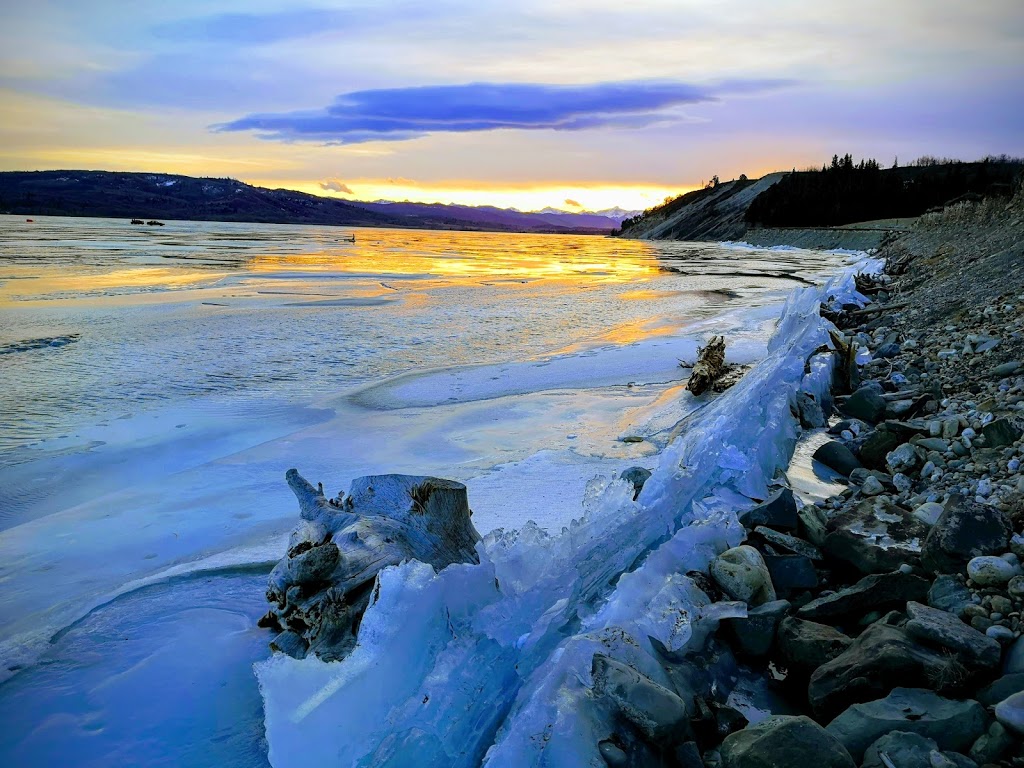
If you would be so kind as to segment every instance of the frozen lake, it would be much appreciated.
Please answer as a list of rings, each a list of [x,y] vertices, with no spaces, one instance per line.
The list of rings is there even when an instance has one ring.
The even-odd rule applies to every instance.
[[[0,217],[0,674],[0,713],[20,713],[19,728],[5,730],[0,752],[20,764],[53,764],[45,755],[68,754],[68,765],[108,764],[129,754],[170,756],[168,764],[221,765],[230,753],[260,755],[259,702],[249,664],[265,656],[265,638],[253,626],[262,596],[260,566],[280,557],[297,508],[282,478],[292,465],[333,493],[360,475],[391,472],[440,475],[466,482],[478,529],[518,528],[529,519],[555,531],[579,515],[587,480],[638,464],[650,467],[688,406],[679,366],[712,331],[728,333],[730,360],[760,359],[784,294],[837,269],[843,255],[696,243],[646,243],[591,237],[359,229],[350,231],[327,227],[171,222],[164,227],[133,227],[120,220]],[[209,705],[184,725],[165,716],[185,698],[210,703],[225,685],[232,691],[238,729],[218,730]],[[215,663],[184,674],[174,652],[201,653],[206,643],[218,649]],[[166,707],[138,708],[136,700],[164,684]],[[219,573],[225,581],[186,576],[193,571]]]

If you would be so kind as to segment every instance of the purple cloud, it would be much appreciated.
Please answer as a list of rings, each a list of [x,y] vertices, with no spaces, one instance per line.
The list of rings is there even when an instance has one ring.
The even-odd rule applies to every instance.
[[[604,127],[640,127],[677,119],[665,112],[675,107],[718,100],[716,93],[754,92],[780,87],[782,81],[748,81],[726,83],[718,89],[672,81],[632,81],[569,85],[514,83],[480,83],[367,90],[340,95],[331,106],[318,110],[249,115],[211,128],[217,132],[254,131],[262,138],[281,141],[314,141],[348,144],[377,140],[403,140],[437,132],[471,132],[501,129],[540,130],[581,130]]]

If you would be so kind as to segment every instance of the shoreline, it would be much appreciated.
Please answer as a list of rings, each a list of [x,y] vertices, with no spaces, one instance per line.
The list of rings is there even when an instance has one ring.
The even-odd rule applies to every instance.
[[[557,537],[521,532],[486,539],[479,566],[447,568],[435,575],[412,564],[381,572],[379,596],[362,619],[369,638],[338,664],[275,656],[257,665],[272,759],[282,765],[320,755],[399,761],[413,753],[454,765],[588,764],[740,768],[801,763],[811,755],[825,766],[882,768],[921,764],[963,766],[989,764],[1020,751],[1024,722],[1024,643],[1020,618],[1024,584],[1013,528],[995,501],[1018,499],[1024,485],[1003,488],[1006,471],[1017,475],[1022,442],[1016,427],[1024,380],[986,380],[953,364],[962,355],[1000,368],[1024,329],[1024,285],[1016,285],[1018,302],[954,318],[952,293],[940,333],[954,334],[972,349],[951,356],[932,335],[937,285],[960,279],[964,263],[952,258],[915,289],[932,253],[927,243],[956,237],[964,217],[986,217],[985,242],[1019,239],[1020,195],[1007,211],[955,210],[926,221],[884,254],[892,274],[855,281],[872,299],[837,288],[833,296],[798,290],[792,295],[766,358],[729,393],[706,404],[658,458],[658,467],[631,504],[617,482],[595,491],[589,513]],[[817,435],[828,425],[836,438],[814,452],[852,481],[840,495],[801,507],[776,471],[788,467],[801,429]],[[393,701],[366,698],[382,683],[370,673],[392,658],[408,658],[409,669],[386,675],[401,691]],[[827,325],[804,303],[816,295],[842,330],[831,344],[840,354],[814,349]],[[977,404],[958,393],[986,389],[1009,416],[978,417]],[[952,439],[971,457],[1002,441],[1004,471],[963,460]],[[977,498],[940,493],[939,461]],[[1009,339],[1000,345],[971,331],[974,323],[996,323]],[[344,741],[310,742],[330,723],[346,722]],[[459,670],[457,685],[430,683],[432,669]],[[979,269],[1002,251],[965,255]],[[429,619],[439,609],[447,611],[449,635]],[[870,418],[850,421],[865,400],[875,406]],[[832,388],[833,356],[847,361]],[[539,558],[538,571],[522,575],[517,568]],[[744,428],[752,419],[765,427],[755,436]],[[834,403],[847,419],[827,421]],[[416,636],[419,650],[408,648],[406,636]],[[995,298],[1007,282],[989,284]]]

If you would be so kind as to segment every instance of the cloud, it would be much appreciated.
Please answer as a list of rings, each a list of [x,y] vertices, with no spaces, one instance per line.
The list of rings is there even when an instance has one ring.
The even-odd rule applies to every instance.
[[[337,179],[329,179],[319,183],[320,188],[325,190],[348,194],[354,194],[350,187]]]
[[[343,94],[325,109],[279,113],[254,114],[210,127],[217,132],[255,131],[261,138],[280,141],[312,141],[347,144],[375,141],[399,141],[439,132],[460,133],[502,129],[575,131],[603,127],[642,127],[662,122],[676,122],[681,116],[670,111],[678,107],[719,100],[715,88],[672,81],[623,81],[573,85],[522,83],[480,83],[364,90]],[[723,93],[750,93],[779,87],[783,81],[730,81],[719,90]]]
[[[573,207],[578,208],[582,207],[578,201],[571,199],[567,198],[564,200],[564,204]]]

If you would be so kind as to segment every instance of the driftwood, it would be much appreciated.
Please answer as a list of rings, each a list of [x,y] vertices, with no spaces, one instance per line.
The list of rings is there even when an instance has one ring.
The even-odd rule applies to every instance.
[[[847,340],[842,333],[834,329],[830,329],[829,334],[836,351],[836,358],[834,371],[833,382],[836,393],[850,393],[856,390],[860,383],[859,367],[856,362],[857,344],[852,340]]]
[[[725,345],[724,336],[715,336],[708,342],[707,346],[698,349],[698,357],[686,386],[693,395],[700,395],[709,389],[723,372],[725,356]]]
[[[454,481],[430,477],[395,475],[361,477],[352,482],[348,497],[326,498],[320,485],[316,489],[292,468],[285,476],[299,503],[301,521],[291,535],[287,555],[271,572],[266,595],[272,607],[259,624],[279,631],[270,648],[300,659],[311,652],[328,661],[344,658],[356,644],[359,622],[373,594],[379,570],[414,558],[439,570],[453,563],[479,562],[475,547],[480,538],[471,521],[465,485]]]

